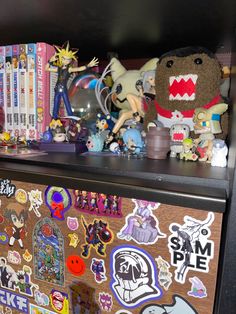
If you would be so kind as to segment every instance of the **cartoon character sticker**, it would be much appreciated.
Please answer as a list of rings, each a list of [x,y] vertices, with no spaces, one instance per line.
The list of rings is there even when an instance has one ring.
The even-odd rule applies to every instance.
[[[36,303],[40,306],[48,306],[49,304],[49,298],[46,294],[41,292],[38,290],[36,290],[34,294],[35,300]]]
[[[150,202],[145,200],[137,200],[133,199],[132,201],[135,203],[135,207],[133,213],[129,214],[126,218],[126,223],[119,233],[116,235],[120,239],[124,239],[128,241],[132,239],[139,244],[147,244],[145,245],[154,244],[160,238],[164,238],[167,236],[161,232],[159,228],[159,223],[157,219],[153,213],[153,210],[159,207],[159,203]]]
[[[18,265],[21,264],[21,256],[18,251],[13,251],[9,250],[8,253],[7,258],[8,262],[14,264]]]
[[[41,214],[38,209],[43,204],[42,193],[42,192],[37,189],[36,190],[32,190],[29,192],[28,193],[30,204],[29,211],[32,211],[32,209],[37,217],[41,217]]]
[[[69,240],[70,238],[69,242],[69,246],[71,246],[75,248],[77,247],[80,241],[78,235],[75,233],[72,233],[68,234],[68,236]]]
[[[165,304],[161,305],[153,304],[146,305],[141,311],[140,314],[163,314],[167,313],[176,314],[198,314],[198,313],[188,301],[182,297],[178,295],[173,295],[173,303],[169,305],[170,304]]]
[[[111,256],[111,261],[110,265],[111,273],[111,288],[116,298],[121,305],[129,308],[133,308],[138,306],[144,302],[147,302],[153,299],[160,299],[162,296],[162,291],[158,285],[155,265],[150,255],[145,251],[133,246],[120,246],[113,249]]]
[[[50,294],[50,302],[53,309],[54,310],[58,313],[65,314],[69,314],[69,307],[68,294],[64,293],[65,292],[58,291],[54,289],[53,289]]]
[[[74,231],[78,229],[79,225],[78,218],[76,217],[72,217],[68,216],[67,219],[67,226],[70,230]]]
[[[105,261],[101,259],[93,258],[92,257],[91,266],[90,264],[90,269],[94,275],[94,277],[95,281],[99,284],[107,280],[106,274]]]
[[[20,203],[21,204],[26,204],[28,199],[27,192],[25,190],[21,189],[17,189],[17,192],[16,190],[15,195],[16,201]]]
[[[32,305],[31,302],[29,307],[30,309],[29,313],[32,314],[57,314],[57,313],[41,307],[42,306],[40,306],[33,304]]]
[[[102,256],[106,256],[106,245],[112,242],[113,240],[113,234],[109,227],[108,223],[102,220],[94,220],[93,223],[87,224],[87,223],[82,215],[81,221],[84,227],[85,233],[85,244],[82,245],[83,250],[82,255],[85,258],[89,258],[90,254],[91,247],[95,248],[97,253]]]
[[[188,278],[192,285],[191,287],[191,291],[188,291],[188,295],[197,298],[203,298],[207,297],[207,292],[206,288],[202,282],[198,277],[195,276],[191,278]]]
[[[155,259],[159,270],[158,275],[158,280],[160,285],[166,290],[168,290],[168,289],[172,283],[172,275],[170,271],[169,270],[170,266],[168,262],[164,260],[161,256],[157,256],[159,257]]]
[[[103,292],[99,292],[99,302],[100,306],[103,311],[110,312],[112,308],[113,304],[112,295],[111,295],[108,293]]]
[[[168,239],[168,245],[169,251],[171,255],[171,264],[176,267],[175,274],[175,280],[180,283],[184,283],[189,269],[200,272],[209,272],[209,264],[210,260],[214,258],[214,242],[208,239],[211,234],[209,227],[214,221],[214,214],[211,212],[209,212],[205,220],[198,220],[194,218],[187,216],[184,217],[184,224],[180,225],[176,223],[172,223],[169,227],[171,234]]]

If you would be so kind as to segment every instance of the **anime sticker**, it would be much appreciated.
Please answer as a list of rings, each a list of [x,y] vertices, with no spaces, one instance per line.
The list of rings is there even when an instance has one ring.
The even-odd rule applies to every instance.
[[[57,314],[57,313],[41,307],[33,304],[30,304],[30,312],[28,313],[33,314]]]
[[[100,306],[103,311],[110,312],[112,308],[113,304],[112,296],[108,293],[103,292],[99,292],[99,302]]]
[[[159,223],[157,219],[153,214],[153,210],[159,207],[159,203],[150,202],[145,200],[137,200],[133,199],[132,201],[135,203],[135,207],[133,213],[129,214],[126,218],[126,222],[124,226],[116,236],[120,239],[124,239],[128,241],[132,239],[139,244],[147,244],[145,245],[154,244],[160,238],[164,238],[167,236],[161,232],[159,228]]]
[[[51,217],[60,220],[64,220],[64,215],[67,210],[71,207],[71,203],[72,203],[70,194],[68,190],[62,187],[48,186],[45,191],[45,202],[48,208],[50,209],[51,213]]]
[[[95,297],[95,289],[85,283],[81,282],[75,282],[69,287],[71,296],[70,299],[71,304],[70,305],[72,308],[72,314],[88,313],[99,314],[101,313],[99,306],[96,302]]]
[[[78,236],[79,235],[75,233],[71,233],[69,234],[68,235],[69,240],[70,238],[69,242],[69,246],[71,246],[75,248],[77,247],[80,241]]]
[[[105,261],[101,259],[93,258],[92,257],[91,266],[90,264],[90,269],[94,275],[94,280],[99,284],[107,280],[106,274]]]
[[[36,290],[34,294],[35,300],[36,303],[41,306],[48,306],[49,304],[49,297],[44,293],[42,293],[38,290]]]
[[[171,264],[176,267],[175,274],[175,280],[180,283],[184,283],[189,269],[200,272],[209,272],[209,264],[210,260],[214,258],[214,241],[207,239],[211,236],[211,232],[209,228],[214,220],[214,214],[211,212],[209,212],[205,220],[198,220],[194,218],[187,216],[184,217],[184,224],[180,225],[176,223],[172,223],[169,227],[171,234],[168,239],[168,245],[169,251],[171,255]]]
[[[207,297],[207,292],[206,288],[202,282],[198,277],[195,276],[191,278],[188,278],[192,285],[191,287],[191,291],[188,291],[188,295],[197,298],[202,298]]]
[[[12,250],[8,251],[7,260],[9,263],[17,265],[21,264],[21,254],[20,256],[19,252],[15,251],[10,251]]]
[[[131,308],[136,307],[145,302],[155,299],[160,299],[162,295],[162,291],[158,285],[155,265],[150,255],[145,251],[133,246],[120,246],[113,249],[111,256],[110,265],[112,282],[111,280],[111,288],[118,302],[123,306]]]
[[[100,193],[76,190],[74,191],[75,199],[75,208],[82,212],[92,214],[98,216],[105,216],[117,218],[122,217],[121,206],[121,199],[119,196],[115,195],[111,195]]]
[[[68,216],[67,219],[67,226],[70,230],[74,231],[78,229],[79,225],[78,218],[76,217],[72,217]]]
[[[164,260],[161,256],[157,256],[159,257],[155,259],[156,262],[159,270],[158,275],[158,281],[161,286],[167,291],[170,286],[172,283],[172,275],[170,271],[169,270],[170,266],[168,262]]]
[[[37,189],[36,190],[32,190],[29,192],[28,193],[30,204],[29,211],[32,211],[32,209],[37,217],[41,217],[41,214],[38,209],[43,204],[42,193],[42,192]]]
[[[58,313],[65,314],[69,314],[69,307],[68,294],[67,294],[63,292],[58,291],[54,289],[53,289],[50,294],[50,302],[53,309],[54,310]]]
[[[113,240],[113,234],[109,227],[108,223],[102,220],[97,220],[95,219],[92,223],[88,224],[85,220],[83,216],[82,216],[81,220],[85,231],[85,243],[81,246],[83,249],[82,256],[86,258],[90,257],[90,251],[92,246],[96,250],[97,254],[101,255],[102,256],[106,256],[106,245],[112,242]]]
[[[62,285],[64,284],[64,241],[63,236],[60,230],[56,224],[49,218],[45,217],[45,218],[39,221],[35,226],[33,234],[33,245],[34,251],[33,255],[34,259],[34,270],[35,278],[48,282],[55,284]]]
[[[28,298],[25,297],[21,295],[18,295],[12,292],[13,291],[9,291],[2,289],[0,289],[0,304],[5,305],[3,306],[9,307],[17,311],[17,313],[29,313],[28,309],[28,305],[29,303]]]
[[[5,232],[8,234],[9,238],[9,246],[13,246],[16,241],[22,250],[24,247],[23,241],[25,238],[27,234],[25,226],[25,223],[28,218],[28,213],[27,211],[22,205],[15,202],[16,203],[9,203],[6,208],[4,212],[4,217],[9,220],[10,224],[5,228]]]
[[[147,305],[141,310],[140,314],[163,314],[167,313],[176,314],[198,314],[198,313],[188,301],[182,297],[178,295],[173,295],[173,303],[169,305],[167,304],[159,305],[155,304],[151,304]]]
[[[0,196],[6,196],[8,198],[12,197],[13,196],[14,196],[16,190],[16,186],[10,182],[12,181],[8,179],[3,179],[1,180],[0,181]]]

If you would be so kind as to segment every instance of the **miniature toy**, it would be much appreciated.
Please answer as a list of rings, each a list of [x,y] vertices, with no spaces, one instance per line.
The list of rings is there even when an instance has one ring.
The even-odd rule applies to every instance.
[[[225,167],[227,166],[227,158],[228,150],[227,146],[223,140],[219,139],[217,139],[213,140],[212,156],[211,163],[212,166]]]
[[[101,152],[103,150],[105,142],[105,140],[107,136],[109,131],[107,130],[102,131],[104,132],[93,134],[90,136],[89,136],[87,141],[86,144],[88,151],[95,152]]]
[[[130,128],[125,131],[123,135],[124,145],[125,145],[124,148],[125,151],[132,155],[135,154],[139,155],[144,145],[143,140],[142,142],[141,132],[136,129]]]
[[[192,139],[191,138],[187,138],[183,140],[183,151],[179,154],[179,158],[188,161],[186,160],[196,161],[198,158],[198,156],[195,152],[194,154],[195,147]]]
[[[55,88],[54,104],[53,111],[53,118],[57,120],[58,116],[61,99],[63,99],[67,112],[68,116],[73,116],[73,112],[70,103],[68,95],[67,84],[69,78],[72,73],[83,71],[87,69],[98,65],[98,59],[94,58],[86,65],[79,67],[73,67],[72,64],[73,60],[77,61],[75,56],[78,50],[72,51],[69,46],[69,42],[67,42],[66,47],[59,48],[61,47],[55,46],[55,47],[58,52],[52,56],[46,66],[46,71],[58,73],[58,79]]]
[[[176,157],[179,153],[183,152],[183,140],[187,138],[188,138],[190,130],[188,125],[184,124],[175,124],[171,126],[170,131],[171,140],[170,147],[171,152],[170,153],[170,157]]]
[[[111,131],[112,130],[114,126],[114,122],[112,120],[110,115],[103,115],[99,113],[98,115],[97,113],[96,127],[98,131],[98,133],[105,131],[103,130],[107,130]]]
[[[194,142],[197,147],[197,151],[200,155],[199,161],[204,161],[211,162],[212,157],[213,141],[215,137],[214,134],[218,134],[222,132],[220,124],[220,116],[228,109],[228,105],[224,104],[218,104],[208,109],[202,108],[197,108],[194,112],[194,116],[193,120],[195,124],[194,129],[195,134],[200,134],[200,137],[194,141]]]

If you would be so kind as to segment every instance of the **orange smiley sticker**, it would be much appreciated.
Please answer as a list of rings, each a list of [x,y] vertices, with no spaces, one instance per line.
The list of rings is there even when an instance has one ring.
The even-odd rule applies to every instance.
[[[66,263],[68,269],[72,274],[76,276],[80,276],[84,274],[85,272],[86,266],[84,260],[79,256],[76,255],[72,255],[68,257]]]

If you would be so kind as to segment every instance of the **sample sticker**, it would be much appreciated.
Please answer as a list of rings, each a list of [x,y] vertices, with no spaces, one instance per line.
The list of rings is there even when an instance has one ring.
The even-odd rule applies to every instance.
[[[60,230],[56,224],[49,218],[46,217],[36,223],[33,234],[34,262],[34,272],[35,278],[48,282],[55,284],[62,285],[64,284],[64,241],[63,236]]]
[[[120,246],[112,250],[110,267],[111,271],[111,288],[115,296],[120,304],[126,307],[130,307],[131,308],[136,307],[144,302],[154,299],[160,299],[162,295],[162,291],[158,285],[155,265],[150,255],[145,251],[133,246]]]
[[[95,281],[99,284],[107,280],[106,273],[105,263],[104,260],[95,258],[92,258],[91,264],[90,266],[90,270],[93,272]]]
[[[9,203],[6,208],[4,212],[4,214],[5,218],[9,220],[10,224],[5,229],[5,230],[9,237],[9,246],[13,246],[16,240],[21,248],[25,248],[24,247],[23,241],[27,234],[25,226],[25,223],[28,218],[28,213],[26,209],[20,204],[15,202],[16,203]]]
[[[209,212],[207,218],[201,221],[191,217],[187,216],[184,217],[184,224],[180,225],[176,223],[172,223],[169,227],[171,234],[168,239],[168,245],[169,251],[171,255],[171,265],[176,266],[175,275],[175,279],[177,282],[184,283],[189,269],[205,273],[209,272],[209,264],[210,260],[214,258],[214,243],[212,240],[208,240],[211,234],[209,227],[214,220],[214,214],[211,212]]]
[[[158,275],[158,281],[161,286],[167,291],[172,282],[172,275],[170,271],[169,270],[170,266],[168,262],[164,260],[161,256],[157,256],[159,257],[155,259],[156,262],[159,270]]]
[[[126,218],[126,223],[119,233],[116,235],[120,239],[124,239],[128,241],[132,239],[139,244],[144,244],[148,245],[157,242],[158,238],[164,238],[167,236],[161,232],[159,228],[159,223],[157,219],[152,212],[154,209],[158,208],[160,204],[143,200],[137,200],[133,199],[132,201],[135,203],[135,207],[133,213],[129,214]]]
[[[64,220],[64,215],[67,210],[71,207],[71,197],[69,192],[66,188],[52,186],[48,186],[45,191],[45,202],[49,209],[50,209],[52,218],[54,218],[60,220]]]
[[[48,306],[49,304],[49,297],[44,293],[42,293],[38,290],[36,290],[34,294],[35,300],[36,303],[41,306]]]
[[[108,223],[102,220],[94,220],[93,223],[87,224],[87,223],[82,215],[82,223],[84,227],[85,233],[85,242],[86,243],[81,246],[83,249],[82,256],[86,258],[88,258],[90,254],[91,247],[93,247],[99,255],[104,256],[106,256],[106,246],[107,244],[112,242],[113,238],[113,234],[111,230],[109,228]]]
[[[53,309],[54,310],[58,313],[65,314],[69,314],[69,309],[68,294],[67,294],[63,292],[58,291],[54,289],[53,289],[50,294],[50,302]]]
[[[67,220],[67,225],[70,230],[74,231],[78,229],[79,225],[78,218],[76,217],[69,217],[68,215]]]
[[[109,293],[101,292],[99,294],[99,302],[100,306],[103,311],[110,312],[112,308],[113,304],[112,296]]]
[[[69,287],[70,291],[70,300],[70,305],[72,309],[72,313],[86,313],[101,314],[101,311],[99,306],[96,302],[95,297],[95,289],[85,283],[81,282],[75,282]]]
[[[29,192],[28,192],[30,204],[29,211],[32,211],[32,209],[37,217],[41,217],[41,214],[38,209],[43,204],[42,193],[42,192],[37,189],[36,190],[32,190]]]
[[[168,305],[162,304],[164,305],[151,304],[147,305],[141,310],[140,314],[151,314],[149,313],[156,314],[162,314],[166,313],[177,314],[198,314],[198,313],[187,300],[178,295],[173,295],[173,303],[170,305],[166,304]]]
[[[78,244],[80,241],[78,235],[75,233],[70,233],[72,234],[68,234],[69,240],[70,238],[69,246],[71,246],[75,248],[76,248]]]
[[[28,299],[21,295],[18,295],[10,291],[5,291],[7,290],[0,289],[0,304],[2,304],[11,308],[17,310],[18,313],[29,313],[28,308],[28,303],[29,303]]]
[[[7,258],[8,262],[14,264],[18,265],[21,264],[21,254],[20,256],[19,252],[15,251],[8,251],[8,255]]]
[[[202,298],[207,297],[207,292],[206,288],[202,282],[199,278],[195,276],[196,277],[189,278],[189,282],[190,281],[192,285],[191,287],[191,291],[188,292],[188,295],[197,298]]]
[[[121,198],[116,195],[99,194],[99,193],[94,192],[90,192],[84,191],[76,190],[74,191],[75,197],[75,208],[82,212],[90,214],[93,214],[97,216],[105,216],[117,218],[122,217],[121,206]]]
[[[71,273],[76,276],[80,276],[84,274],[85,272],[86,267],[85,263],[83,259],[76,255],[72,255],[67,258],[66,264],[69,271]]]
[[[21,204],[26,204],[27,202],[28,197],[27,196],[27,192],[25,190],[21,189],[17,189],[17,192],[16,190],[15,195],[16,201],[20,203]]]
[[[55,312],[49,311],[49,310],[33,304],[30,304],[30,312],[28,313],[33,314],[58,314]]]
[[[2,179],[4,180],[0,180],[0,196],[6,196],[8,198],[12,197],[13,196],[14,196],[16,190],[16,186],[13,184],[11,184],[11,180],[7,179]]]

